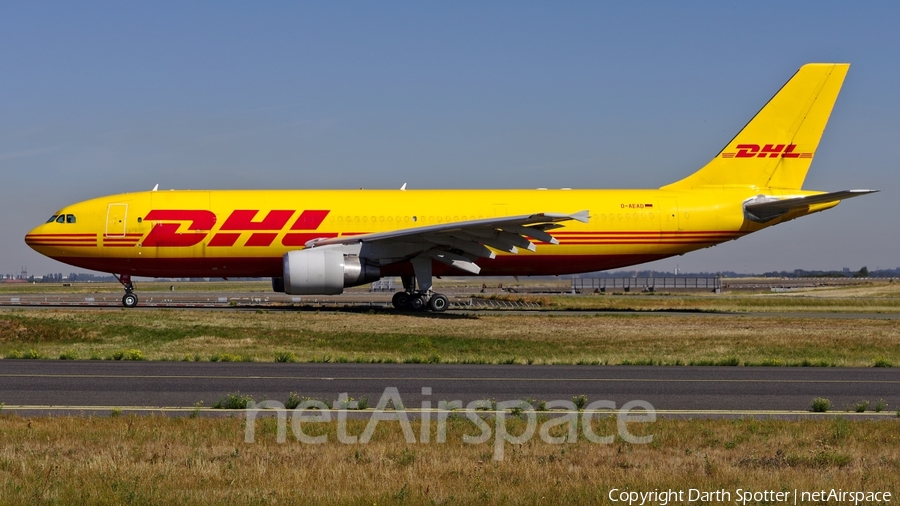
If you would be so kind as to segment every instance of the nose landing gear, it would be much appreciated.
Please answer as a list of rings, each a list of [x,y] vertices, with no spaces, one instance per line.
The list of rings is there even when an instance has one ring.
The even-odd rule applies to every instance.
[[[123,306],[127,308],[132,308],[137,306],[138,302],[138,298],[134,291],[134,286],[131,280],[131,276],[127,274],[117,275],[119,282],[124,286],[125,294],[122,299]]]

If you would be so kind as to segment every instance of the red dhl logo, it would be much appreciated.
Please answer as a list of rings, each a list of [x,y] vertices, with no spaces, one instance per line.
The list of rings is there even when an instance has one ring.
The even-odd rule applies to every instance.
[[[190,247],[199,244],[208,237],[218,218],[213,212],[206,210],[153,210],[148,213],[144,220],[157,222],[140,245],[144,247]],[[207,247],[232,247],[244,232],[253,231],[244,245],[250,247],[269,247],[297,211],[291,210],[271,210],[260,220],[255,220],[260,210],[235,210],[228,217],[219,229],[213,234]],[[337,233],[315,233],[330,211],[326,210],[303,210],[282,238],[281,245],[294,247],[302,246],[311,239],[336,237]],[[184,232],[180,231],[186,221],[188,224]]]
[[[793,152],[796,148],[796,144],[766,144],[762,146],[755,144],[739,144],[736,146],[737,152],[722,152],[722,158],[787,158],[812,158],[813,152]]]

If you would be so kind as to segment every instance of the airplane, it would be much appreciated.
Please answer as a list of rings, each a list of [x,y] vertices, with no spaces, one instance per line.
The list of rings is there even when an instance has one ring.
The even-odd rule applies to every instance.
[[[433,291],[432,276],[450,275],[522,276],[575,274],[619,268],[665,258],[733,240],[774,225],[837,206],[840,201],[878,190],[810,191],[801,188],[850,64],[813,63],[802,66],[752,119],[708,164],[689,176],[657,189],[407,190],[405,186],[392,190],[157,190],[111,195],[66,206],[26,235],[25,242],[37,252],[73,266],[114,274],[124,287],[123,306],[132,308],[139,303],[131,277],[271,277],[273,291],[296,295],[329,295],[388,276],[401,276],[403,288],[391,300],[396,309],[446,311],[449,298]]]

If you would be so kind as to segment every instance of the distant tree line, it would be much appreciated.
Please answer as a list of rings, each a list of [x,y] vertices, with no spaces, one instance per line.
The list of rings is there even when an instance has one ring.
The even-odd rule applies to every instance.
[[[733,271],[705,272],[679,272],[678,277],[710,277],[719,276],[732,278],[753,277],[802,278],[865,278],[869,277],[878,278],[900,277],[900,268],[871,270],[864,266],[856,272],[848,269],[840,270],[814,270],[796,269],[792,271],[771,271],[763,273],[741,273]],[[572,276],[578,278],[612,278],[635,277],[676,277],[672,272],[649,270],[621,270],[612,272],[606,271]]]
[[[865,266],[855,272],[849,271],[821,271],[811,270],[809,271],[800,269],[790,272],[783,271],[777,272],[767,272],[762,275],[766,277],[836,277],[859,278],[870,278],[868,277],[881,278],[900,277],[900,268],[890,269],[880,269],[871,271]]]

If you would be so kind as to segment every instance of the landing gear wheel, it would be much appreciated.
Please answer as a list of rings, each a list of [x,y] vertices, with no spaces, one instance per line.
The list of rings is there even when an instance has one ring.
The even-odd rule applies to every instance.
[[[127,274],[119,275],[113,274],[123,286],[126,292],[122,299],[123,306],[127,308],[132,308],[137,306],[138,302],[138,297],[133,292],[134,286],[131,280],[131,276]]]
[[[449,307],[449,300],[445,295],[441,294],[433,294],[428,304],[431,311],[438,313],[443,312]]]
[[[132,308],[137,306],[138,302],[138,297],[133,293],[126,293],[122,299],[122,303],[124,307],[128,308]]]
[[[421,311],[426,309],[427,305],[426,299],[424,295],[419,294],[412,297],[409,304],[410,308],[416,311]]]
[[[410,304],[410,295],[405,292],[398,292],[393,295],[392,300],[392,304],[396,309],[401,310],[405,310],[409,308]]]

